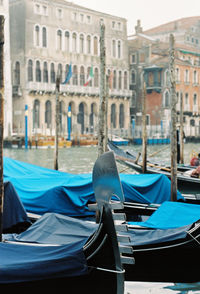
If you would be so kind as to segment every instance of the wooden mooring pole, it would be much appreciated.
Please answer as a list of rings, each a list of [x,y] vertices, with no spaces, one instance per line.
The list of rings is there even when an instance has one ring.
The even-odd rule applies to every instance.
[[[183,122],[183,94],[181,91],[180,96],[180,161],[182,165],[184,162],[184,137]]]
[[[177,118],[176,107],[177,99],[176,92],[175,71],[175,55],[174,42],[174,38],[173,34],[170,34],[170,40],[169,61],[170,81],[171,106],[171,200],[176,202],[177,198],[177,133],[176,126]]]
[[[55,134],[54,151],[54,169],[57,170],[58,170],[58,136],[59,120],[59,99],[60,83],[60,77],[61,76],[57,75],[56,82],[56,95],[55,112]]]
[[[146,123],[146,84],[144,83],[142,91],[142,160],[142,169],[143,173],[146,173],[146,169],[147,153],[147,140]]]
[[[100,97],[99,114],[99,118],[98,139],[98,156],[102,155],[106,150],[107,148],[107,138],[106,134],[107,122],[106,118],[107,112],[107,100],[106,85],[105,64],[105,60],[106,56],[105,49],[105,25],[102,23],[100,23]]]
[[[3,213],[4,193],[3,172],[3,142],[4,122],[4,16],[0,14],[0,242],[2,241],[3,223]]]

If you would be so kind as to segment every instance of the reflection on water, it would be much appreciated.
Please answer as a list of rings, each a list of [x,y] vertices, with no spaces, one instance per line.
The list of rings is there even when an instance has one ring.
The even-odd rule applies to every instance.
[[[82,147],[75,147],[59,149],[58,156],[58,164],[59,170],[74,174],[83,173],[90,173],[98,156],[97,146]],[[154,294],[188,294],[193,293],[200,294],[200,283],[185,284],[161,283],[145,283],[125,282],[125,294],[145,294],[149,293]],[[4,149],[4,156],[45,167],[53,169],[54,167],[54,149],[30,149],[26,150],[22,149]],[[167,149],[165,145],[148,145],[147,149],[148,153],[148,156],[159,150],[162,150],[154,156],[149,158],[152,161],[158,162],[160,164],[163,162],[170,164],[170,144]],[[193,144],[185,144],[184,153],[184,163],[189,163],[192,151],[200,152],[200,144]],[[131,169],[118,164],[118,168],[119,172],[133,173],[134,171]],[[128,146],[122,148],[131,151],[142,151],[142,146],[133,146]]]

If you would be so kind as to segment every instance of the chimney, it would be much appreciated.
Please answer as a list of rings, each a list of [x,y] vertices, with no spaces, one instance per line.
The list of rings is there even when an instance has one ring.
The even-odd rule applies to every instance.
[[[135,26],[135,30],[136,36],[138,33],[142,33],[143,30],[141,26],[141,21],[139,20],[137,20],[137,25]]]

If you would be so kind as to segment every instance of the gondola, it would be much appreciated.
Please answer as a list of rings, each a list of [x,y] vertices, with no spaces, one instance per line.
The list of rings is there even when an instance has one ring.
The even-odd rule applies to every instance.
[[[200,178],[195,178],[188,175],[185,173],[189,170],[194,167],[188,166],[178,166],[177,171],[177,182],[179,191],[191,201],[199,202],[200,204]],[[138,157],[139,158],[138,154],[135,152],[124,151],[114,144],[112,142],[108,141],[108,149],[113,151],[117,160],[136,171],[138,173],[142,173],[142,164],[138,162]],[[169,166],[160,165],[158,164],[152,163],[148,161],[147,164],[146,169],[146,173],[153,174],[161,174],[166,175],[170,180],[171,178],[171,171]]]
[[[116,204],[112,204],[110,200],[113,194],[113,190],[104,190],[106,179],[114,175],[111,172],[109,163],[110,153],[106,153],[97,159],[93,169],[93,182],[96,200],[98,205],[99,217],[100,215],[98,224],[88,222],[82,219],[77,219],[68,216],[55,213],[47,213],[36,219],[18,234],[11,234],[13,224],[11,223],[7,228],[10,234],[3,234],[3,240],[5,241],[0,243],[0,289],[16,290],[27,289],[35,290],[48,289],[61,290],[65,289],[70,293],[107,293],[124,294],[124,271],[123,264],[127,262],[134,263],[133,257],[123,257],[123,252],[128,252],[132,255],[132,248],[128,246],[122,246],[118,245],[117,235],[121,229],[114,224],[113,218],[117,218],[115,211],[123,208],[121,201]],[[14,220],[14,227],[16,228],[18,220]],[[18,206],[23,204],[18,200]],[[20,217],[18,222],[22,223]],[[22,206],[23,214],[24,210]]]
[[[122,234],[128,238],[128,242],[124,240],[120,243],[124,246],[132,246],[135,264],[124,264],[125,274],[125,281],[132,281],[157,282],[166,282],[183,283],[196,282],[200,280],[198,271],[198,267],[200,260],[200,207],[199,205],[182,202],[174,202],[166,201],[153,210],[150,217],[143,221],[138,221],[122,220],[121,223],[127,225],[127,231]],[[113,176],[106,182],[107,190],[114,190],[112,201],[116,201],[120,199],[123,203],[124,196],[122,187],[119,176]],[[126,256],[131,258],[131,254],[127,253]],[[113,155],[113,161],[115,160]]]

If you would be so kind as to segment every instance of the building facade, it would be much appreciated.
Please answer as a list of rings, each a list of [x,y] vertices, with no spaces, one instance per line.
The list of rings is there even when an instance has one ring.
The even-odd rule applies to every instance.
[[[144,81],[146,85],[147,123],[147,131],[149,137],[164,135],[165,136],[170,136],[170,122],[171,118],[170,99],[169,61],[169,34],[173,33],[174,25],[172,26],[173,30],[170,32],[169,24],[163,25],[144,33],[138,20],[135,34],[129,38],[130,79],[130,87],[132,91],[132,97],[130,102],[131,108],[131,117],[134,121],[135,130],[134,135],[141,138],[141,94]],[[182,98],[183,106],[184,132],[187,138],[200,138],[200,48],[197,46],[199,41],[189,42],[194,34],[195,23],[193,22],[191,27],[180,27],[181,23],[185,24],[185,18],[179,25],[175,32],[175,58],[175,71],[176,83],[177,105],[177,120],[180,121],[180,98]],[[196,26],[199,27],[199,20],[195,18]],[[189,38],[189,32],[193,32]]]
[[[60,75],[59,110],[59,134],[65,136],[67,132],[67,117],[68,107],[71,106],[72,118],[72,134],[96,133],[98,126],[100,75],[100,22],[105,23],[106,69],[106,74],[110,84],[107,116],[108,128],[124,135],[128,135],[130,118],[129,111],[129,100],[130,96],[129,83],[129,72],[127,39],[126,20],[121,18],[88,9],[63,0],[52,1],[48,0],[10,0],[10,28],[12,71],[13,103],[13,133],[24,135],[24,125],[25,105],[28,105],[28,131],[29,137],[35,134],[55,135],[55,97],[56,77]],[[70,65],[72,69],[72,77],[68,83],[64,84]],[[93,78],[88,85],[84,86],[92,70]]]

